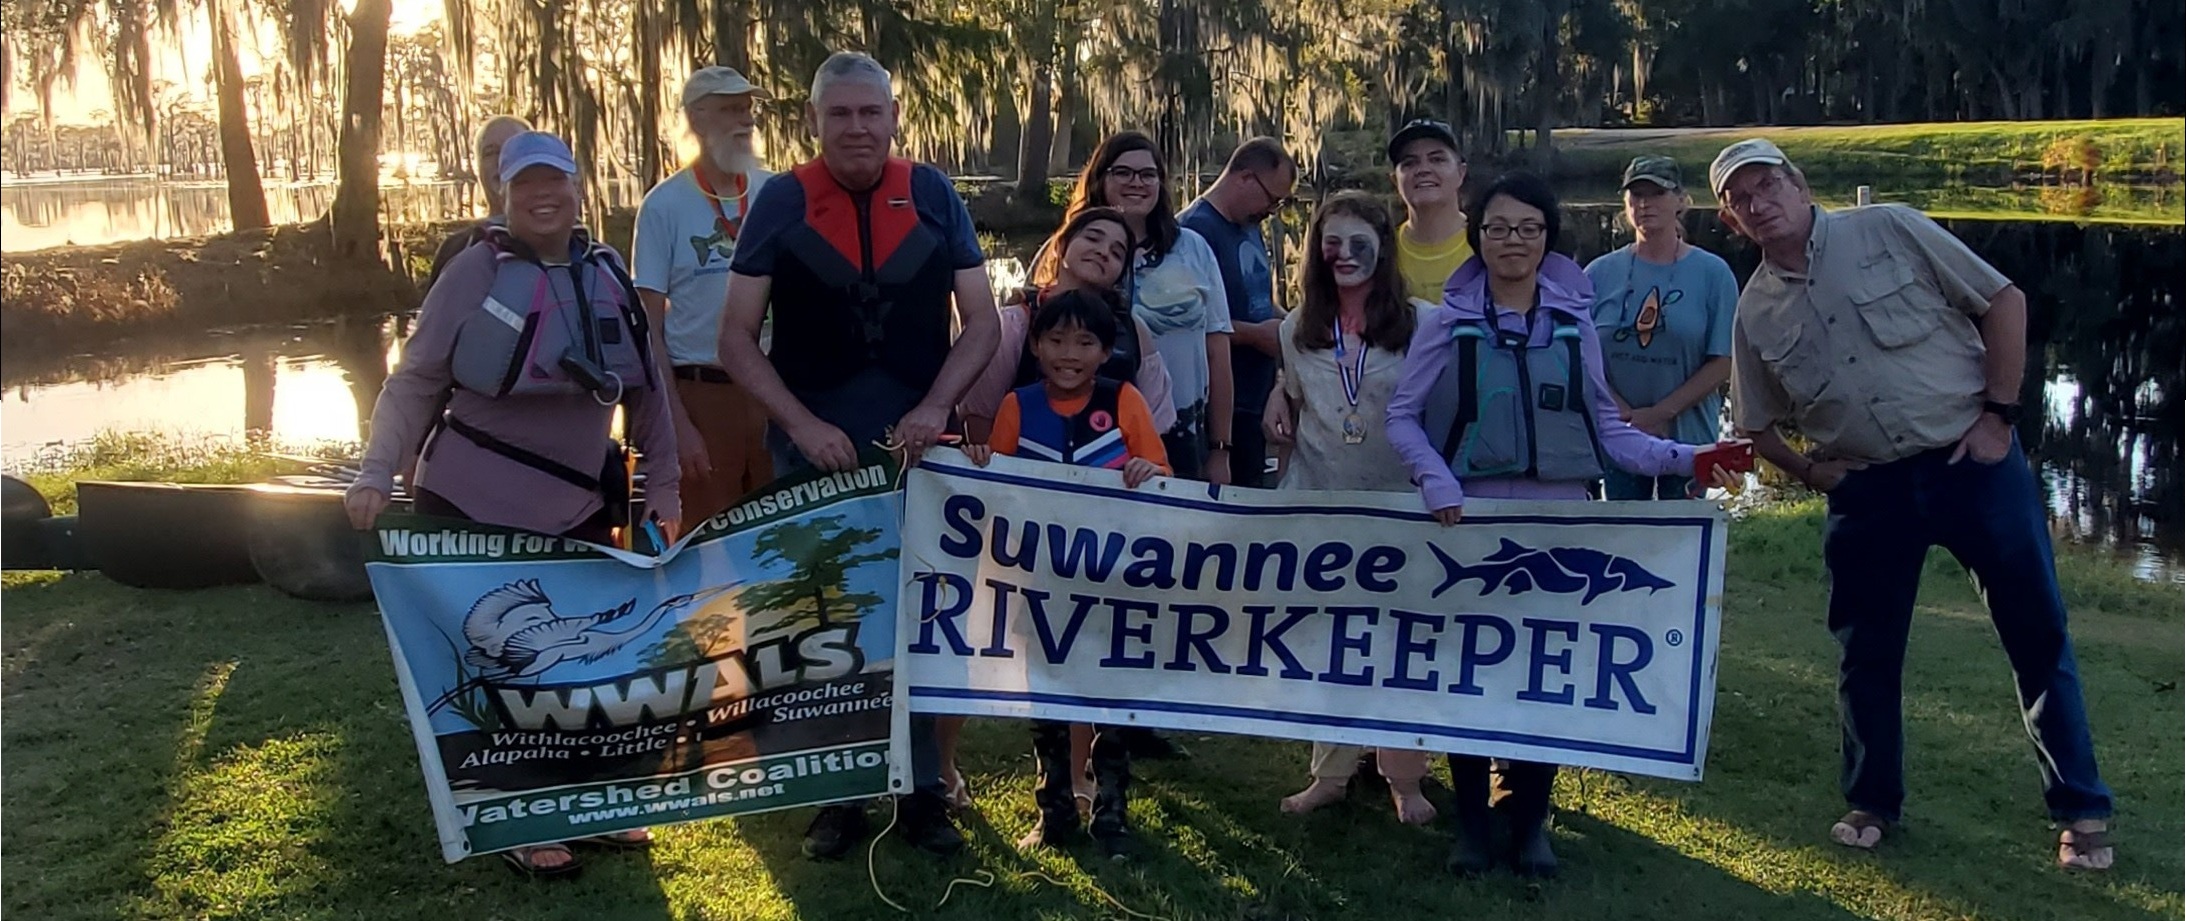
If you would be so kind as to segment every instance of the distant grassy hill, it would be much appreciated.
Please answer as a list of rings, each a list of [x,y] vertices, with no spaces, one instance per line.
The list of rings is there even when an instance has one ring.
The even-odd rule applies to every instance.
[[[1645,153],[1677,157],[1694,180],[1702,178],[1706,166],[1725,145],[1750,136],[1771,138],[1816,181],[1855,184],[1887,179],[2003,184],[2043,174],[2079,176],[2085,167],[2096,181],[2176,181],[2186,149],[2186,118],[2138,118],[2070,121],[1937,123],[1868,126],[1561,129],[1552,134],[1557,156],[1552,174],[1560,180],[1614,180],[1632,157]],[[1354,130],[1329,134],[1329,161],[1347,172],[1386,172],[1380,133]],[[1531,152],[1516,148],[1521,136],[1513,131],[1506,163],[1527,164]]]

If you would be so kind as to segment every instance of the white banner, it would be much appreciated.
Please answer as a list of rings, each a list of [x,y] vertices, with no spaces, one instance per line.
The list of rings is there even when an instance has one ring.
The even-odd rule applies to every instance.
[[[910,476],[903,537],[901,610],[918,618],[899,629],[898,695],[919,712],[1051,718],[1482,754],[1696,780],[1702,775],[1714,696],[1726,519],[1713,504],[1468,501],[1462,524],[1436,526],[1413,494],[1235,490],[1168,478],[1125,490],[1116,472],[999,458],[979,469],[952,450],[935,450]]]

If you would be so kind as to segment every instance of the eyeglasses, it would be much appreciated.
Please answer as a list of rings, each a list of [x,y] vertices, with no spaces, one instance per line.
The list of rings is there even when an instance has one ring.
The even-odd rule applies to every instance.
[[[1529,242],[1539,240],[1546,233],[1546,225],[1541,223],[1529,222],[1515,225],[1496,223],[1483,225],[1481,229],[1484,237],[1491,240],[1502,241],[1515,235],[1520,240]]]
[[[1149,185],[1159,185],[1162,177],[1161,171],[1157,168],[1134,169],[1120,165],[1109,168],[1106,172],[1107,178],[1121,183],[1130,184],[1134,182]]]
[[[1245,176],[1255,183],[1269,200],[1271,209],[1283,209],[1295,203],[1297,199],[1294,195],[1276,196],[1257,172],[1246,172]]]
[[[1726,189],[1722,197],[1723,205],[1738,211],[1746,211],[1756,199],[1775,196],[1783,187],[1784,177],[1782,173],[1772,169],[1749,190],[1732,190]]]

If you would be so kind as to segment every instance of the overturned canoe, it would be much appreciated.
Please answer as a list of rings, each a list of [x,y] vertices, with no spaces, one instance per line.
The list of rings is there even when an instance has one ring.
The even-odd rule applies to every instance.
[[[258,582],[260,578],[251,561],[245,527],[252,487],[244,486],[127,482],[85,481],[77,483],[79,512],[75,535],[86,556],[103,574],[123,584],[146,588],[192,588]]]
[[[248,501],[248,555],[258,575],[270,585],[290,596],[319,601],[350,602],[373,598],[364,563],[365,535],[352,527],[342,503],[343,489],[340,483],[315,477],[280,477],[274,483],[254,485]]]

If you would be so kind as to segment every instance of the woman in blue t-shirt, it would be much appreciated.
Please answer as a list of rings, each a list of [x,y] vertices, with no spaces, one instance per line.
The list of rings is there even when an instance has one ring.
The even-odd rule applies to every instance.
[[[1625,420],[1641,431],[1687,444],[1708,445],[1719,440],[1724,385],[1730,375],[1730,349],[1738,286],[1732,272],[1722,258],[1683,241],[1682,218],[1691,205],[1676,161],[1666,156],[1636,157],[1623,174],[1624,219],[1635,229],[1636,241],[1593,260],[1585,269],[1595,288],[1594,315],[1610,389]],[[1684,499],[1690,478],[1679,476],[1646,477],[1611,469],[1605,476],[1604,496],[1611,500]]]

